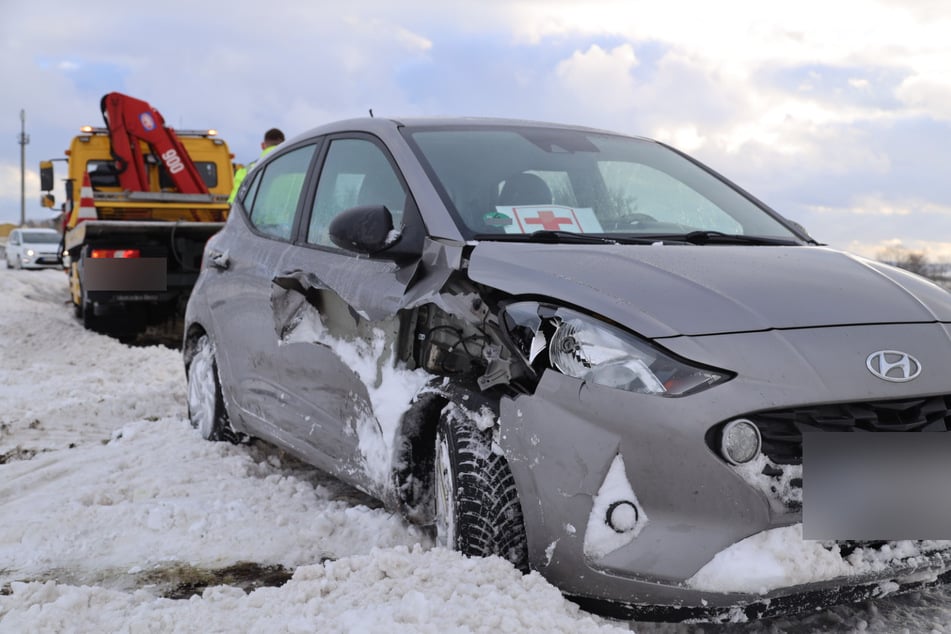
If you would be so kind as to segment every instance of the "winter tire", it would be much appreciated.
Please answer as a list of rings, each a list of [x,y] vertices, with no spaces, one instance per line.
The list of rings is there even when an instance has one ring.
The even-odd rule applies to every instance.
[[[523,572],[528,572],[527,549],[522,514],[513,476],[504,457],[493,450],[491,430],[481,431],[469,418],[443,415],[437,430],[434,465],[437,543],[461,552],[468,556],[486,556],[497,555],[509,561]]]
[[[192,426],[197,429],[203,438],[211,441],[228,440],[233,442],[238,439],[231,427],[224,405],[218,376],[214,350],[211,340],[207,335],[202,335],[195,344],[195,350],[187,370],[187,394],[188,414]]]

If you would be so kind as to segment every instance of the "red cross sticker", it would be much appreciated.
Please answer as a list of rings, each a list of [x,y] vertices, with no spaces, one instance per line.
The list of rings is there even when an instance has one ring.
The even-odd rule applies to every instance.
[[[500,206],[496,208],[496,213],[500,216],[510,218],[511,222],[503,224],[506,233],[529,233],[540,230],[556,231],[563,230],[581,233],[601,232],[602,228],[596,216],[591,208],[575,208],[558,205],[527,205],[518,207]]]
[[[560,229],[562,224],[567,224],[571,225],[575,224],[573,219],[569,217],[557,217],[553,211],[539,211],[536,217],[532,218],[527,218],[524,220],[525,224],[541,224],[543,229],[556,231]]]

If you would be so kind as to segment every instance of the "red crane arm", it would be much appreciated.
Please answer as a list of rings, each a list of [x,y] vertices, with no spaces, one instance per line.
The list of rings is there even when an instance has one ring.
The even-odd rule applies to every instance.
[[[147,102],[116,92],[103,96],[101,103],[101,110],[110,134],[113,157],[116,161],[120,186],[131,191],[150,191],[146,161],[139,142],[144,141],[159,158],[180,193],[208,193],[208,189],[190,157],[173,130],[165,126],[164,117]]]

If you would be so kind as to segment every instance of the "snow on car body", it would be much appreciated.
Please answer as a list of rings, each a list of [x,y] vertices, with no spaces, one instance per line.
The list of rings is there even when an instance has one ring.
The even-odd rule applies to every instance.
[[[951,371],[951,295],[921,278],[818,245],[800,228],[703,166],[663,144],[589,129],[505,120],[361,120],[324,125],[287,142],[249,173],[226,225],[206,246],[204,269],[189,303],[184,347],[192,421],[208,439],[260,436],[374,495],[416,523],[435,526],[439,542],[472,555],[499,554],[523,569],[533,568],[585,607],[623,617],[742,619],[885,594],[943,580],[951,566],[949,546],[912,515],[892,533],[856,540],[847,533],[808,539],[809,481],[802,435],[853,433],[855,454],[885,432],[947,431]],[[897,447],[916,434],[891,433],[888,441]],[[799,554],[798,562],[776,557],[782,550]],[[924,487],[933,472],[908,481]]]

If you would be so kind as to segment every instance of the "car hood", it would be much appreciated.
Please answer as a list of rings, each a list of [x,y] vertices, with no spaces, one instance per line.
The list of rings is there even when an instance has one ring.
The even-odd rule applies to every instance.
[[[470,254],[468,272],[470,279],[514,295],[548,298],[608,317],[649,338],[862,324],[951,322],[951,294],[925,279],[896,268],[823,247],[640,245],[590,245],[538,244],[485,241],[477,243]]]

